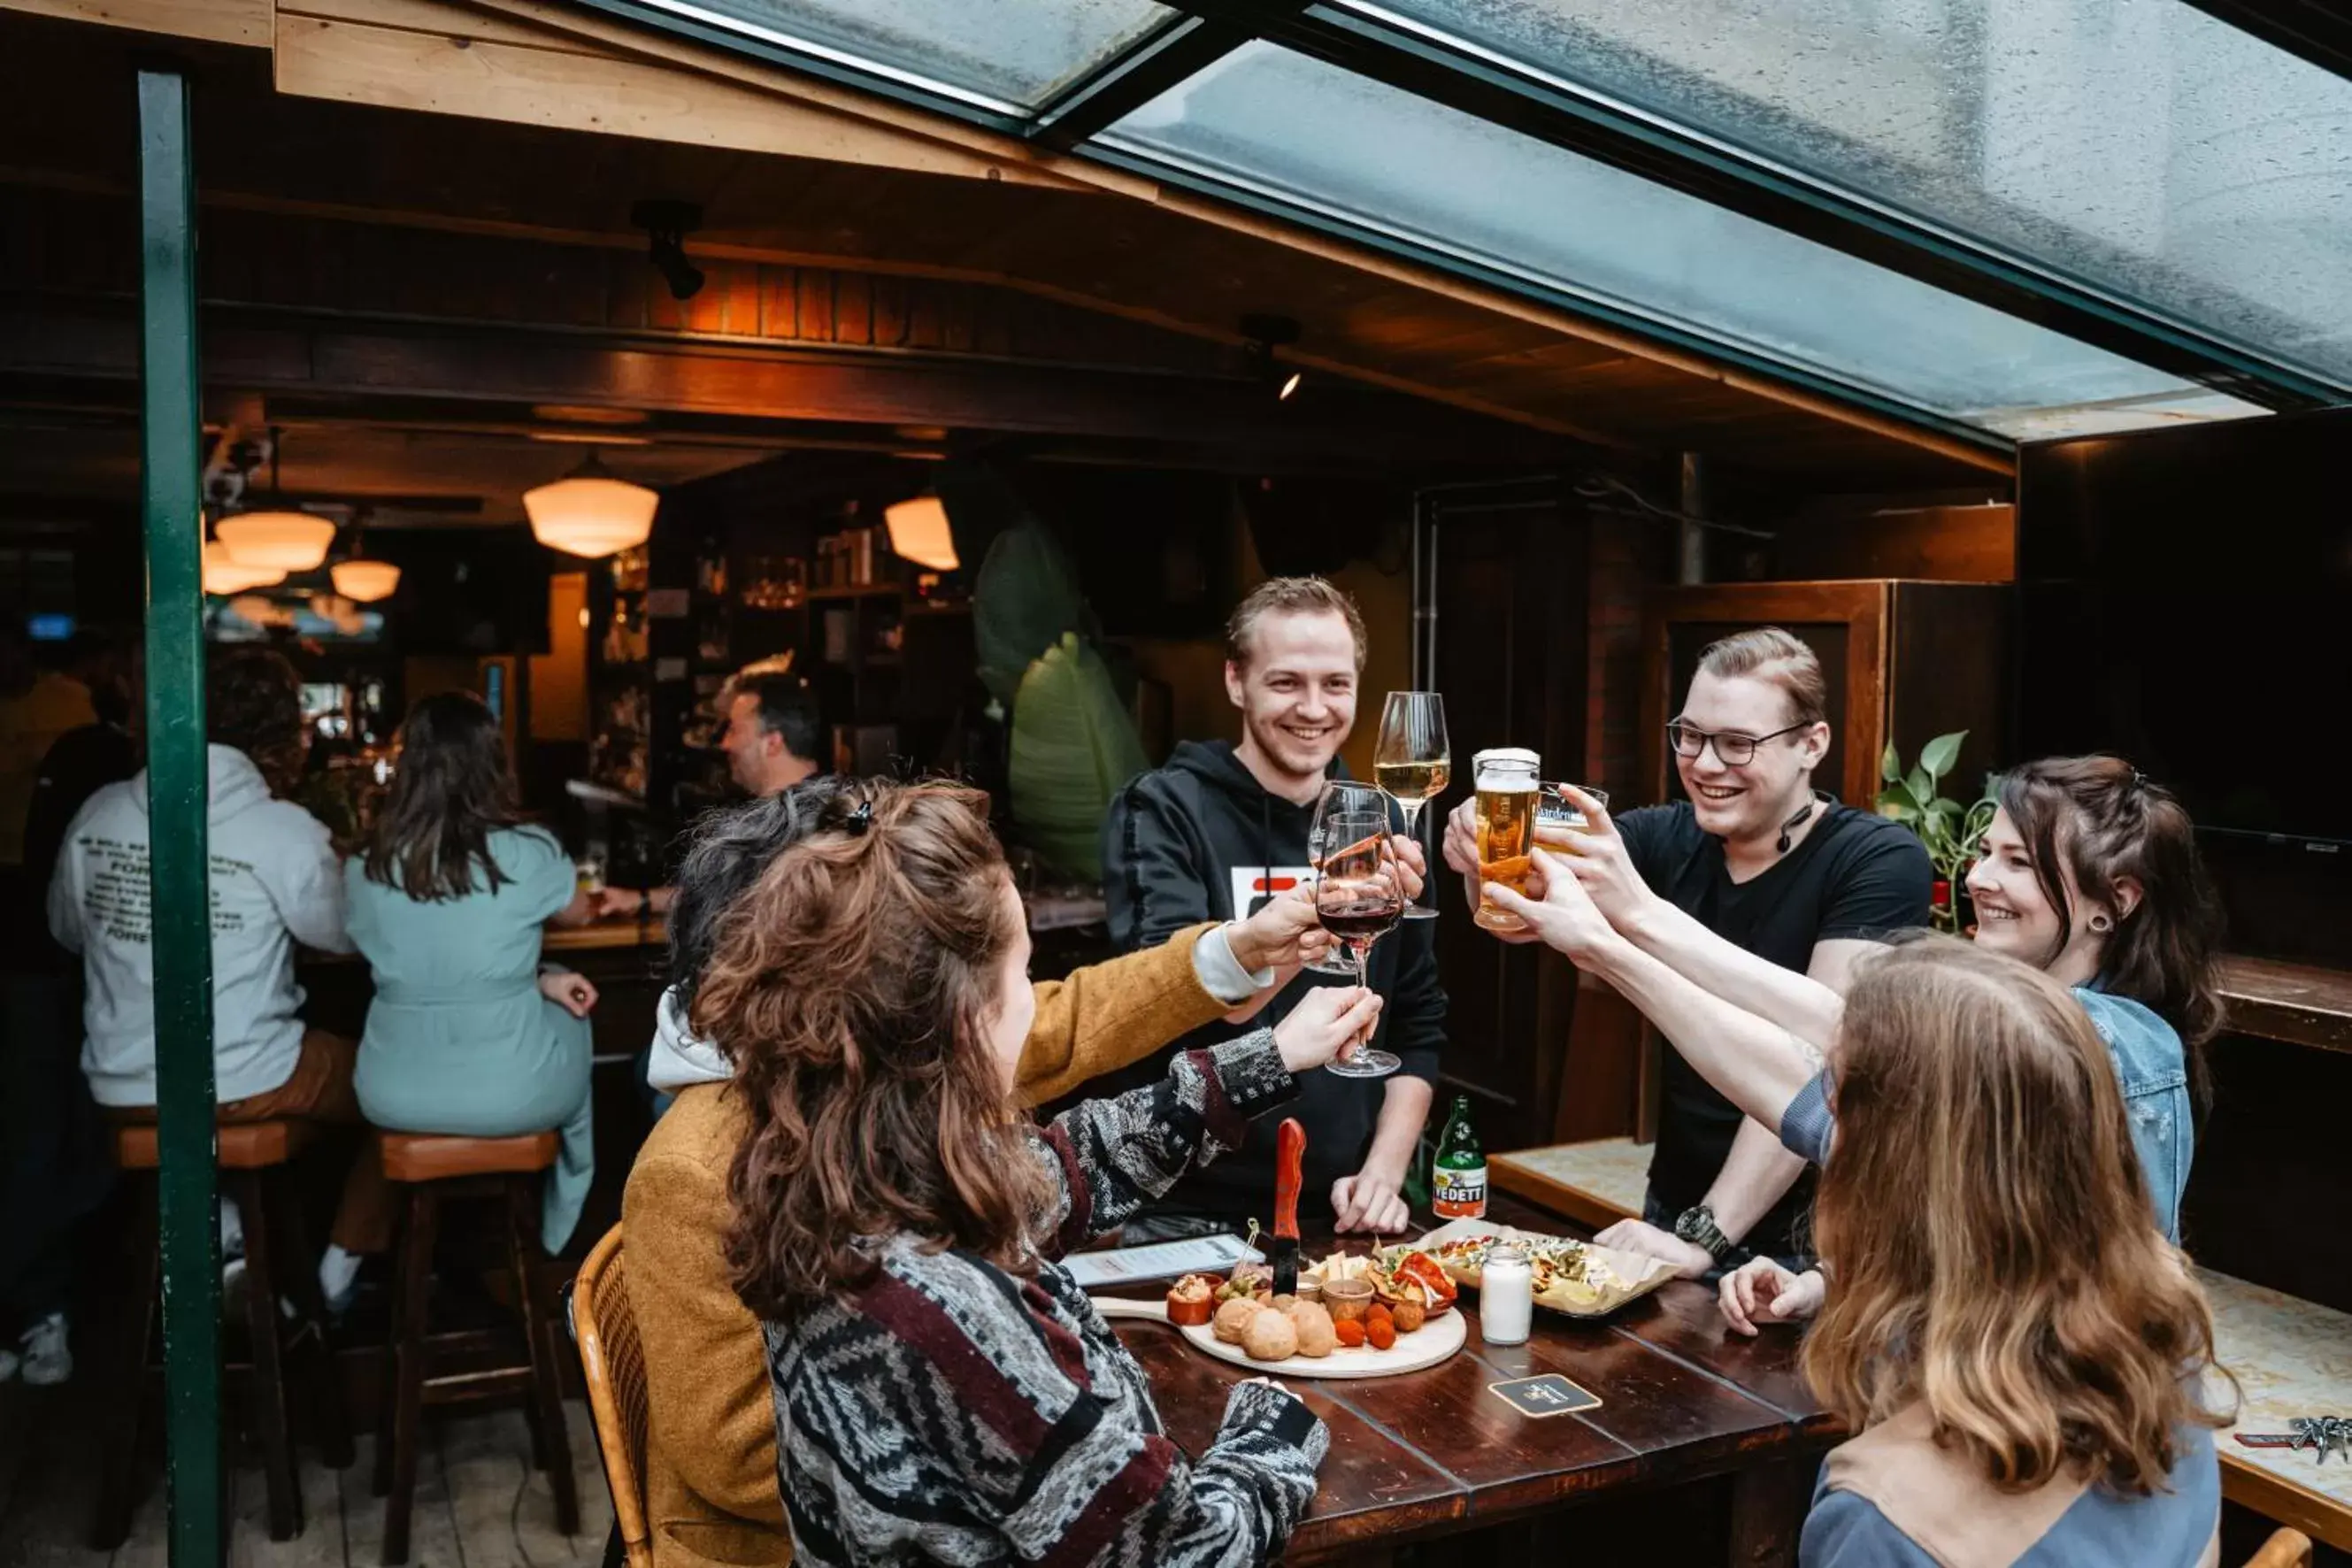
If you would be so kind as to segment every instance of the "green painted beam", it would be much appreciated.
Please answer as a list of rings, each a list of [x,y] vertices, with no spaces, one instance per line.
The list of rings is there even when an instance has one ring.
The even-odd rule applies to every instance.
[[[201,425],[195,280],[195,215],[187,76],[166,68],[140,69],[137,79],[142,261],[142,480],[146,574],[146,706],[166,1400],[170,1561],[173,1568],[219,1568],[225,1553],[218,1252],[201,552]]]

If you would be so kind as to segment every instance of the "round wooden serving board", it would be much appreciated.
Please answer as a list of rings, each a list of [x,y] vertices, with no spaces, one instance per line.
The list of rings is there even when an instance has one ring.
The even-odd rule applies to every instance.
[[[1276,1363],[1248,1357],[1240,1346],[1217,1340],[1209,1326],[1186,1326],[1177,1330],[1191,1345],[1204,1353],[1251,1371],[1275,1376],[1343,1379],[1374,1378],[1422,1370],[1439,1363],[1464,1348],[1467,1328],[1459,1308],[1425,1320],[1422,1329],[1399,1336],[1391,1349],[1339,1347],[1323,1359],[1295,1355]],[[1097,1296],[1089,1299],[1106,1319],[1137,1319],[1169,1323],[1165,1298],[1146,1300]]]

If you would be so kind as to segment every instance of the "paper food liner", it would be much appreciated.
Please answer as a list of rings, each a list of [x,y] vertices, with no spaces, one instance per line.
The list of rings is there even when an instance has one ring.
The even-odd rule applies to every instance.
[[[1447,1242],[1478,1236],[1516,1242],[1534,1247],[1570,1244],[1580,1247],[1590,1258],[1604,1266],[1609,1279],[1596,1287],[1587,1288],[1561,1280],[1535,1295],[1535,1305],[1572,1317],[1601,1318],[1651,1292],[1675,1277],[1673,1267],[1658,1258],[1475,1218],[1455,1219],[1423,1234],[1412,1244],[1436,1258],[1457,1285],[1475,1288],[1479,1284],[1479,1270],[1444,1260],[1434,1249]]]

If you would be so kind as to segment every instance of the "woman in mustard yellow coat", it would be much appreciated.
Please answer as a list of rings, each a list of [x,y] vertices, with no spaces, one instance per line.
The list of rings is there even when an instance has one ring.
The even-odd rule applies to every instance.
[[[656,1568],[789,1563],[793,1555],[777,1483],[775,1421],[759,1322],[736,1297],[725,1255],[729,1170],[748,1121],[720,1053],[684,1032],[687,1001],[727,909],[781,851],[807,831],[840,784],[820,778],[707,826],[685,861],[670,918],[674,988],[664,997],[650,1081],[677,1097],[638,1154],[626,1186],[623,1218],[626,1279],[646,1363],[650,1415],[644,1488]],[[1304,896],[1276,900],[1248,921],[1190,928],[1159,948],[1120,957],[1035,986],[1036,1011],[1021,1065],[1021,1088],[1033,1101],[1048,1101],[1253,1000],[1260,990],[1285,983],[1328,942]],[[1417,886],[1419,855],[1399,844]]]

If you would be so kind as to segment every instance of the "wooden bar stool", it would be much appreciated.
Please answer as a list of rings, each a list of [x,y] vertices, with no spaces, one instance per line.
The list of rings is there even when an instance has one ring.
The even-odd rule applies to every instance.
[[[351,1445],[315,1268],[305,1237],[299,1194],[289,1162],[312,1135],[310,1124],[297,1120],[221,1125],[215,1134],[221,1194],[238,1205],[245,1241],[245,1307],[251,1357],[247,1382],[252,1432],[262,1448],[269,1536],[282,1542],[301,1533],[303,1509],[289,1425],[284,1363],[298,1343],[311,1352],[309,1379],[315,1438],[326,1463],[339,1469],[351,1462]],[[125,1262],[130,1289],[123,1299],[121,1332],[110,1353],[114,1415],[104,1438],[92,1542],[109,1551],[125,1540],[137,1500],[134,1484],[140,1433],[147,1405],[148,1351],[160,1300],[158,1136],[153,1125],[127,1125],[115,1131],[116,1163],[134,1187]],[[278,1310],[281,1292],[292,1300],[297,1314],[290,1320]]]
[[[382,1135],[383,1169],[389,1180],[406,1188],[388,1356],[388,1410],[379,1420],[374,1481],[386,1501],[382,1562],[390,1565],[408,1559],[411,1513],[424,1407],[523,1395],[536,1462],[547,1472],[555,1500],[558,1528],[568,1536],[578,1530],[578,1501],[562,1410],[552,1315],[534,1283],[532,1263],[542,1256],[539,1244],[541,1178],[558,1156],[558,1134],[548,1132],[498,1139],[386,1132]],[[505,1205],[508,1257],[523,1326],[525,1361],[496,1367],[437,1373],[432,1364],[436,1348],[427,1320],[440,1205],[446,1201],[498,1200]]]

